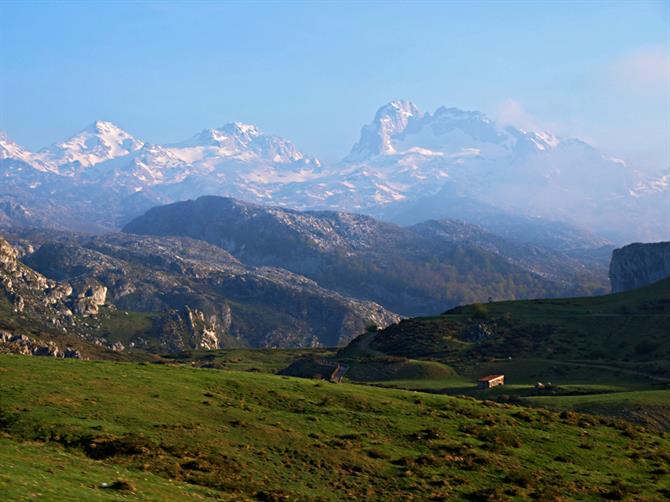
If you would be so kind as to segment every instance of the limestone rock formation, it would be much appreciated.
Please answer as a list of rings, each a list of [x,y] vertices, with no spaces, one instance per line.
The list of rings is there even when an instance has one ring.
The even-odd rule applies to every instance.
[[[0,292],[13,306],[14,312],[18,314],[32,314],[50,318],[57,325],[65,325],[73,316],[68,304],[68,299],[73,290],[69,284],[63,284],[48,278],[21,263],[18,258],[19,254],[17,250],[7,242],[4,238],[0,237]]]
[[[107,294],[107,287],[103,286],[93,279],[87,278],[76,282],[72,302],[73,307],[75,314],[86,316],[93,316],[98,314],[100,306],[105,305]]]
[[[7,331],[0,330],[0,353],[9,353],[23,355],[82,359],[83,357],[80,351],[69,347],[62,348],[53,341],[40,341],[25,335],[19,334],[13,334]]]

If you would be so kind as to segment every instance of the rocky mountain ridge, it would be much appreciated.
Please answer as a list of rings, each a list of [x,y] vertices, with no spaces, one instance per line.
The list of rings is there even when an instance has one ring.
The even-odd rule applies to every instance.
[[[520,244],[489,233],[479,227],[456,221],[429,222],[413,227],[405,228],[361,215],[328,211],[298,211],[249,203],[229,198],[210,196],[154,208],[125,226],[123,232],[146,235],[187,237],[208,242],[225,250],[247,265],[279,267],[310,278],[322,286],[345,295],[373,301],[403,315],[430,315],[454,305],[485,300],[489,297],[554,296],[576,291],[586,295],[604,287],[601,273],[589,270],[577,260],[559,252],[526,244]],[[595,290],[579,289],[590,283]]]

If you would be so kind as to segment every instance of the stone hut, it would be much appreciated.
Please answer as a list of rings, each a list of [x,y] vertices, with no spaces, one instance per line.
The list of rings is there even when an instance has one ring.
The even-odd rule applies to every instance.
[[[488,389],[497,386],[505,384],[505,376],[501,374],[497,375],[489,375],[482,377],[478,380],[478,389]]]

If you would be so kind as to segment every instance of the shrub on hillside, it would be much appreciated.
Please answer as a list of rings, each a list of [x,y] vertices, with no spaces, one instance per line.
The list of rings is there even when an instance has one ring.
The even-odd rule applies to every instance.
[[[472,304],[473,313],[473,317],[480,319],[482,319],[487,317],[489,312],[487,307],[481,303],[476,303]]]

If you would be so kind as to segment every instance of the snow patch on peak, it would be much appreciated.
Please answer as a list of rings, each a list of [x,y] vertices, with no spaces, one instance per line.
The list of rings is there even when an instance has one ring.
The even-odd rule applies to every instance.
[[[531,132],[525,133],[530,140],[536,147],[539,150],[544,151],[556,148],[560,143],[559,139],[548,132]]]
[[[605,159],[610,161],[616,164],[620,165],[624,167],[627,167],[627,164],[625,160],[619,158],[613,157],[605,157]]]

